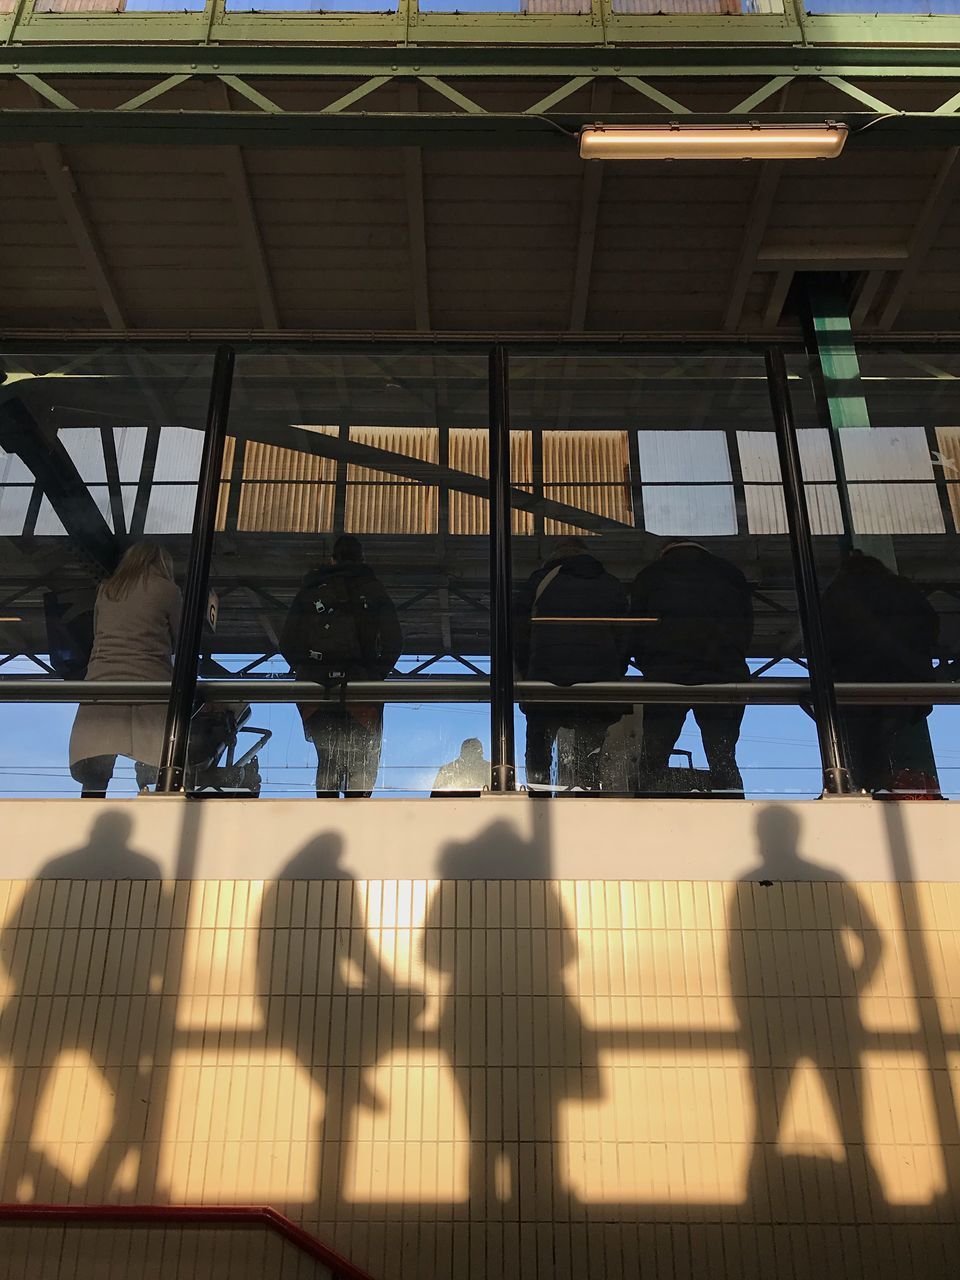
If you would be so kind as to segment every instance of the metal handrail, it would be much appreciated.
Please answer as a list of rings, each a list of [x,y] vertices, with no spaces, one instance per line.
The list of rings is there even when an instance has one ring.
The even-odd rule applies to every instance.
[[[358,681],[326,688],[311,681],[265,677],[201,680],[197,686],[198,697],[205,703],[337,703],[346,696],[350,701],[396,704],[488,702],[491,682],[485,677],[455,679],[399,677],[383,681]],[[810,700],[810,684],[806,678],[768,678],[731,683],[677,684],[637,678],[561,686],[539,681],[517,681],[514,688],[518,703],[699,703],[762,705],[800,705]],[[165,703],[169,696],[169,681],[81,681],[42,677],[0,677],[0,703]],[[835,685],[839,703],[846,705],[950,705],[960,703],[960,682],[840,682]]]
[[[374,1280],[371,1276],[270,1206],[91,1205],[35,1204],[0,1204],[0,1221],[17,1221],[85,1226],[106,1223],[143,1227],[150,1227],[165,1223],[208,1227],[227,1226],[258,1227],[274,1231],[295,1247],[330,1270],[333,1280]]]

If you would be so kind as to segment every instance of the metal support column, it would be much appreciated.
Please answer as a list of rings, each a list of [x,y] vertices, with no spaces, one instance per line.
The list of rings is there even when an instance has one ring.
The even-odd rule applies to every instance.
[[[859,364],[846,297],[840,279],[826,272],[798,275],[796,290],[814,396],[821,425],[828,430],[842,523],[842,545],[844,552],[854,547],[891,562],[893,542],[886,536],[856,535],[850,501],[841,442],[841,431],[870,427],[869,410],[862,392]],[[895,570],[895,561],[888,566]]]
[[[785,359],[781,348],[771,348],[766,353],[767,378],[776,431],[786,512],[795,577],[799,613],[809,661],[810,688],[823,768],[824,793],[831,795],[846,795],[854,792],[845,756],[833,679],[823,631],[819,592],[809,518],[803,488],[801,462],[790,402]]]
[[[493,792],[511,792],[515,790],[514,691],[512,627],[512,608],[510,468],[509,364],[506,349],[498,344],[491,351],[489,359],[489,384],[490,406],[489,433],[491,642],[491,740],[492,788]]]
[[[200,645],[208,595],[208,581],[214,534],[214,528],[221,478],[234,364],[234,351],[227,347],[219,347],[215,357],[188,563],[180,630],[177,643],[160,763],[157,792],[168,793],[182,792],[197,679]]]

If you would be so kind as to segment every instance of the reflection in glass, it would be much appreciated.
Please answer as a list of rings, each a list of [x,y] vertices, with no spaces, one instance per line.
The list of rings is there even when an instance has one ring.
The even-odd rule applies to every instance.
[[[628,602],[623,587],[589,551],[585,540],[568,536],[557,543],[542,566],[532,574],[519,592],[516,607],[516,662],[524,679],[566,685],[621,679],[625,673],[629,643]],[[526,705],[526,778],[530,791],[549,789],[553,751],[559,750],[561,760],[559,785],[572,790],[595,791],[601,790],[601,764],[605,737],[609,729],[629,710],[622,705],[534,704]]]
[[[751,676],[746,659],[753,633],[753,605],[749,584],[740,569],[695,541],[669,541],[656,561],[639,572],[633,584],[632,613],[637,622],[633,659],[648,679],[694,686],[700,683],[738,683]],[[743,799],[743,780],[736,763],[736,749],[744,713],[742,704],[691,704],[656,704],[645,707],[640,768],[640,791],[667,790],[667,769],[688,712],[694,714],[707,760],[709,789]]]
[[[341,691],[335,705],[298,704],[306,736],[312,740],[318,759],[316,793],[318,798],[350,794],[369,796],[375,787],[379,766],[383,725],[383,703],[350,701],[348,684],[358,680],[385,680],[401,654],[402,636],[395,606],[375,573],[364,561],[361,541],[353,535],[343,534],[334,542],[330,563],[310,571],[294,599],[280,639],[280,649],[297,679],[314,681],[325,689]]]
[[[100,585],[94,610],[92,644],[85,680],[169,680],[172,670],[173,648],[179,631],[182,597],[174,581],[171,555],[158,545],[142,542],[127,549],[114,573]],[[70,772],[81,787],[82,798],[104,798],[119,755],[134,760],[137,783],[142,788],[155,782],[161,755],[166,705],[122,706],[88,704],[79,706],[70,738]]]
[[[421,704],[349,696],[351,682],[405,678],[483,680],[489,669],[489,634],[486,353],[444,354],[399,348],[337,352],[251,349],[238,353],[217,517],[210,586],[218,601],[216,625],[203,635],[202,677],[228,673],[245,679],[251,721],[271,735],[256,757],[262,795],[430,795],[439,768],[453,758],[467,735],[490,741],[484,704],[429,701]],[[289,675],[316,684],[316,702],[298,695],[298,707],[256,702],[264,681]]]
[[[212,361],[203,350],[147,349],[132,345],[65,349],[6,346],[0,357],[0,679],[28,675],[38,679],[154,681],[169,680],[178,622],[179,591],[187,565]],[[0,789],[6,794],[77,794],[76,781],[89,794],[130,795],[151,779],[158,763],[165,705],[133,697],[120,704],[26,706],[4,705]]]
[[[518,672],[531,677],[522,618],[532,615],[530,588],[553,555],[556,534],[570,534],[623,592],[632,588],[630,627],[617,629],[617,605],[607,600],[608,615],[591,609],[595,663],[603,645],[623,643],[617,660],[629,659],[628,676],[637,681],[623,703],[589,704],[589,690],[579,690],[566,720],[577,718],[588,741],[581,751],[570,723],[552,724],[553,734],[531,736],[530,720],[517,722],[530,785],[561,789],[577,785],[608,794],[798,795],[818,793],[816,737],[813,724],[796,705],[745,707],[735,702],[697,703],[696,685],[806,676],[778,471],[772,469],[776,446],[762,358],[744,353],[721,357],[691,350],[675,354],[572,355],[515,361],[510,378],[513,439],[531,438],[533,507],[528,528],[513,533],[513,569],[518,595]],[[644,699],[640,675],[649,680],[690,686],[679,704]],[[612,659],[603,669],[584,663],[579,680],[617,679]],[[559,661],[542,679],[568,685],[579,677]],[[597,763],[586,775],[578,753]]]
[[[953,707],[934,708],[938,697],[953,680],[960,649],[960,578],[957,554],[958,443],[958,358],[950,352],[857,348],[848,332],[840,330],[823,351],[823,383],[817,399],[803,360],[792,362],[791,390],[798,419],[809,442],[803,463],[823,604],[825,632],[837,681],[929,685],[929,702],[914,697],[902,705],[843,703],[840,714],[856,786],[882,797],[934,797],[957,794],[957,710]]]

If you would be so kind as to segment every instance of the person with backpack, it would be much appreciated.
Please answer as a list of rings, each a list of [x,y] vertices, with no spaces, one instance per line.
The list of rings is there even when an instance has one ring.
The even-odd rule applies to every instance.
[[[693,540],[668,541],[658,559],[639,572],[632,587],[632,616],[639,620],[634,633],[633,657],[645,677],[653,681],[689,685],[746,681],[750,674],[745,657],[754,631],[751,589],[741,570]],[[735,757],[745,707],[732,704],[697,704],[694,690],[679,704],[648,704],[644,706],[639,778],[641,792],[663,790],[670,758],[690,709],[699,727],[710,773],[710,789],[730,797],[743,797],[743,781]]]
[[[623,587],[588,550],[582,538],[565,537],[557,543],[545,564],[533,573],[519,593],[516,604],[516,659],[521,678],[562,685],[622,679],[626,671],[629,630],[627,623],[628,601]],[[602,750],[607,730],[630,709],[619,705],[582,702],[569,704],[535,703],[522,706],[527,722],[526,747],[527,785],[532,790],[549,791],[552,756],[562,731],[569,742],[563,755],[566,767],[558,760],[558,779],[577,790],[600,791]]]
[[[888,683],[932,683],[936,676],[933,662],[939,635],[939,616],[918,585],[891,570],[879,559],[855,549],[848,552],[835,578],[823,592],[822,609],[825,635],[834,679],[841,682]],[[840,712],[855,782],[864,791],[916,796],[939,796],[939,783],[926,722],[933,705],[844,705]]]
[[[401,653],[402,637],[396,609],[379,579],[364,562],[361,543],[353,535],[343,534],[334,542],[332,563],[309,572],[292,604],[280,641],[280,650],[298,680],[310,680],[341,692],[338,702],[299,704],[306,739],[313,742],[317,753],[316,795],[323,798],[344,795],[369,796],[375,785],[379,767],[383,721],[383,703],[349,702],[349,681],[386,679]]]

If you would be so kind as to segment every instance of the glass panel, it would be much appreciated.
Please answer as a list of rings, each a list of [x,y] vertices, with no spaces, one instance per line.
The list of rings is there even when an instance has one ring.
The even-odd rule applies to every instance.
[[[526,523],[513,542],[518,672],[523,679],[561,685],[633,679],[621,702],[591,703],[584,689],[565,702],[535,702],[535,692],[520,690],[517,724],[519,777],[532,789],[551,793],[578,789],[611,794],[818,795],[821,780],[814,725],[797,705],[698,704],[694,687],[677,701],[644,703],[639,673],[652,682],[689,686],[805,676],[790,555],[782,519],[782,495],[770,468],[776,454],[763,361],[755,355],[713,356],[685,352],[672,356],[513,357],[511,389],[514,441],[530,439],[533,483],[513,498]]]
[[[204,705],[193,723],[191,788],[232,794],[299,795],[326,794],[427,795],[436,790],[479,790],[488,782],[489,714],[486,707],[489,642],[486,353],[458,355],[372,349],[364,354],[253,350],[238,354],[211,572],[215,626],[203,637],[203,676],[240,675],[249,687],[246,698],[230,705]],[[466,681],[479,687],[435,700],[363,700],[350,684],[388,678],[399,686],[405,678],[429,682]],[[319,702],[257,702],[257,692],[292,673],[313,683]]]
[[[810,427],[819,410],[802,360],[793,361],[791,382],[796,413],[805,435],[815,440],[817,484],[804,458],[810,511],[828,509],[830,518],[813,520],[825,625],[837,681],[930,685],[930,703],[846,706],[842,716],[857,784],[867,792],[902,795],[960,794],[960,709],[947,705],[931,708],[954,676],[954,664],[960,653],[960,577],[957,524],[960,472],[957,468],[960,412],[960,357],[946,353],[897,352],[891,349],[855,349],[847,344],[835,359],[844,382],[831,384],[829,359],[822,415],[839,424],[833,442],[828,427]],[[837,486],[834,451],[839,455],[845,479]]]
[[[147,351],[115,347],[77,351],[9,349],[0,355],[0,690],[5,679],[118,681],[168,681],[179,608],[179,589],[187,563],[212,361],[203,351]],[[0,795],[77,794],[79,782],[112,795],[134,794],[139,781],[151,782],[159,754],[166,700],[145,702],[145,696],[117,705],[42,704],[0,703]],[[98,589],[128,549],[141,565],[98,599]]]

